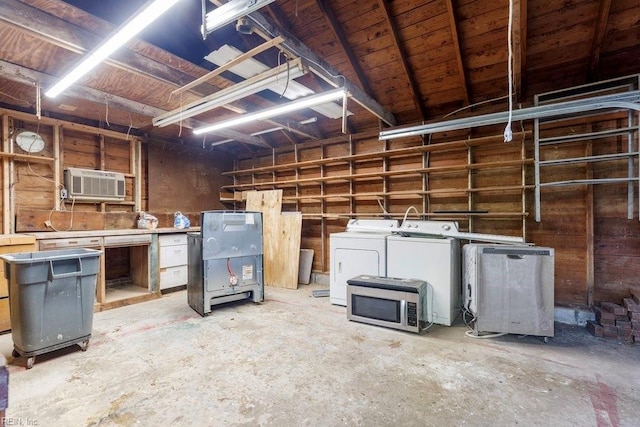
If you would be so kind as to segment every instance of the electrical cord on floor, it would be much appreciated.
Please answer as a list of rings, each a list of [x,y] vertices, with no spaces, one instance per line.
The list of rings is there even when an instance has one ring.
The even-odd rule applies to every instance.
[[[461,309],[463,322],[469,329],[465,331],[465,335],[470,338],[479,339],[484,339],[495,338],[508,334],[506,333],[494,333],[481,335],[477,335],[473,326],[477,319],[473,314],[469,308],[463,306]],[[473,316],[471,320],[467,320],[468,314]]]
[[[427,312],[427,320],[429,316],[429,312],[431,315],[431,322],[421,330],[425,331],[428,330],[434,323],[433,302],[434,288],[430,285],[432,284],[427,283],[427,287],[431,290],[431,297],[429,300],[430,309]]]

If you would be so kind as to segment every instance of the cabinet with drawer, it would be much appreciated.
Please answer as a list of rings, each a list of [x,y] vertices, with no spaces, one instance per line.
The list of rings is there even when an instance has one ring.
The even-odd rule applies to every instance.
[[[36,251],[35,237],[26,235],[2,235],[0,238],[0,254],[5,254],[27,252],[32,252]],[[9,307],[9,295],[8,282],[5,276],[5,263],[0,260],[0,332],[11,329]]]
[[[187,237],[185,233],[168,234],[160,235],[158,239],[159,247],[159,275],[160,289],[162,290],[176,287],[186,285],[188,280],[188,266]]]

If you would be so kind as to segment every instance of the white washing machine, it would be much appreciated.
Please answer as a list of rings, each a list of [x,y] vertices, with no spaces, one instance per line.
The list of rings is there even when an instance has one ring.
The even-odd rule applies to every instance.
[[[375,276],[386,276],[386,260],[387,248],[386,239],[392,233],[380,232],[370,232],[349,231],[330,234],[330,303],[338,305],[346,306],[347,280],[363,274]],[[360,225],[365,224],[391,230],[397,228],[397,220],[359,220]]]
[[[428,322],[449,326],[453,323],[460,312],[461,306],[461,261],[459,240],[452,238],[407,237],[395,235],[387,238],[387,276],[392,277],[414,279],[418,279],[426,281],[430,288],[427,295],[427,304]]]

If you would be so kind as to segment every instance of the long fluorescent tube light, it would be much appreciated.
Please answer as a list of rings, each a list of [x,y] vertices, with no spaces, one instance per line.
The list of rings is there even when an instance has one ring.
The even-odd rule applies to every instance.
[[[54,98],[94,68],[119,48],[125,44],[146,27],[180,0],[151,0],[143,6],[131,17],[115,30],[113,34],[104,42],[92,51],[77,65],[66,75],[44,94],[47,96]]]
[[[197,135],[239,125],[253,121],[262,120],[291,112],[318,105],[328,102],[335,101],[344,97],[345,91],[344,87],[326,92],[310,96],[260,111],[243,115],[236,118],[223,121],[207,126],[194,129],[193,133]]]
[[[619,93],[556,103],[536,106],[513,110],[511,119],[515,122],[540,118],[555,117],[567,114],[572,114],[601,109],[617,108],[640,111],[640,89],[623,93]],[[449,131],[504,123],[508,122],[508,112],[504,111],[476,116],[465,117],[446,121],[406,127],[401,127],[379,132],[379,140],[387,140]]]
[[[236,84],[193,102],[154,118],[152,121],[155,126],[163,127],[194,116],[237,100],[256,93],[268,88],[280,87],[287,88],[287,79],[291,80],[300,77],[306,73],[299,58],[292,61],[288,64],[283,64],[273,69],[255,76],[240,83]]]
[[[216,29],[225,25],[260,8],[273,2],[275,0],[231,0],[205,15],[204,27],[202,29],[202,34],[204,38]]]
[[[245,79],[270,69],[268,66],[253,58],[250,58],[233,66],[229,71]],[[207,55],[204,59],[220,67],[240,56],[242,52],[234,47],[227,44]],[[290,81],[282,97],[292,100],[302,97],[314,94],[313,90],[294,80]],[[324,116],[332,119],[336,119],[342,117],[342,107],[336,103],[326,103],[322,105],[311,108]],[[266,88],[281,96],[282,92],[274,89]],[[306,67],[309,71],[314,65],[307,65]],[[348,110],[347,115],[353,115]]]

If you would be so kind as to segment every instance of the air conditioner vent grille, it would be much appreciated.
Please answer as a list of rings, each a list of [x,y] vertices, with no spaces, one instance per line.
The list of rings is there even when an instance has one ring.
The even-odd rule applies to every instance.
[[[68,190],[68,198],[80,200],[93,201],[123,200],[125,197],[125,179],[124,174],[116,172],[102,171],[74,168],[69,168],[65,170],[65,185]]]

